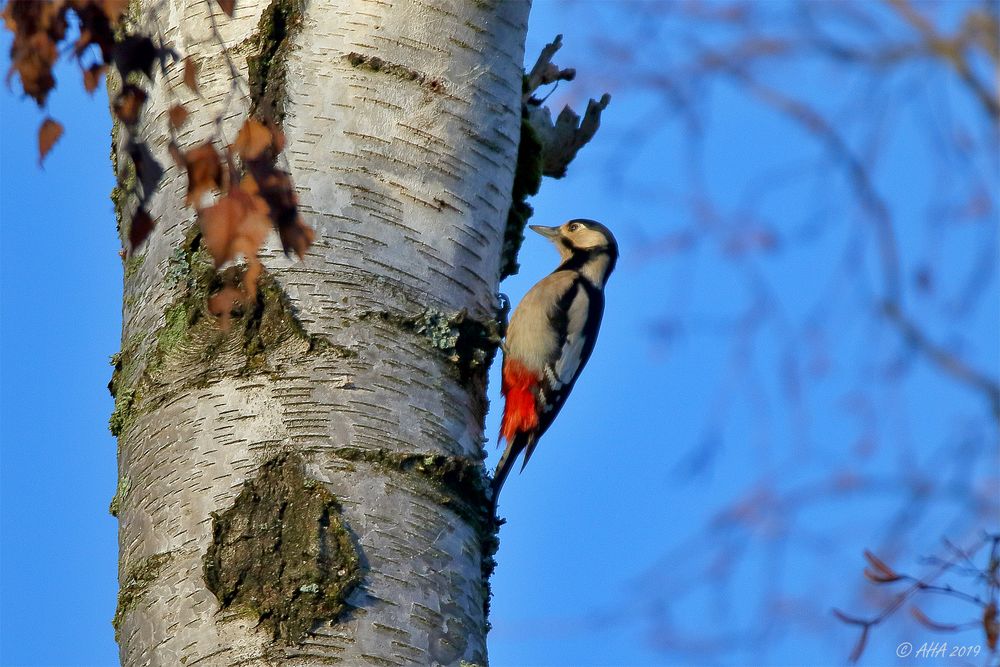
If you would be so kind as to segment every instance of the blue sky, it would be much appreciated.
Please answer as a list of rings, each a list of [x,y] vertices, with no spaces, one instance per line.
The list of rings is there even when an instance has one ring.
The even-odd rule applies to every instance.
[[[939,553],[942,535],[962,541],[972,535],[949,496],[910,497],[892,480],[925,478],[933,489],[953,479],[993,493],[986,515],[996,530],[997,436],[977,397],[912,354],[864,308],[878,284],[870,239],[844,200],[846,190],[805,135],[724,84],[704,91],[703,180],[694,188],[687,129],[665,111],[656,91],[629,88],[621,76],[600,132],[559,182],[547,179],[533,203],[539,225],[581,216],[601,220],[616,231],[624,255],[609,285],[607,314],[598,347],[571,399],[522,474],[508,479],[501,508],[506,518],[495,577],[490,653],[492,665],[843,664],[857,634],[830,616],[832,606],[864,616],[876,612],[880,598],[862,578],[862,549],[885,547],[899,566],[921,572],[919,556]],[[72,66],[63,66],[49,112],[67,128],[42,170],[36,167],[36,130],[44,116],[9,92],[0,93],[0,560],[0,659],[2,665],[110,665],[118,662],[111,622],[116,598],[116,521],[106,511],[116,483],[115,441],[108,431],[110,358],[119,348],[121,266],[111,204],[110,127],[105,98],[86,96]],[[878,157],[878,186],[898,214],[901,255],[908,279],[923,265],[933,266],[938,293],[925,299],[910,288],[908,303],[933,334],[995,377],[1000,368],[996,217],[962,226],[933,223],[941,202],[916,196],[968,175],[941,168],[926,141],[920,113],[875,101],[870,112],[884,114],[888,137]],[[543,44],[563,32],[565,45],[555,62],[579,68],[578,81],[560,86],[551,102],[598,96],[613,77],[593,49],[598,26],[612,39],[627,28],[598,20],[605,7],[538,2],[533,13],[527,49],[529,66]],[[983,644],[975,630],[940,638],[904,620],[875,630],[862,664],[911,664],[892,655],[900,641]],[[522,271],[502,286],[514,302],[557,263],[555,251],[540,237],[529,235],[520,258]],[[795,89],[835,112],[841,94],[860,82],[831,80],[811,65],[787,70]],[[956,118],[976,118],[967,98],[936,74],[919,91]],[[768,252],[727,254],[728,243],[756,225],[777,231],[782,242]],[[826,496],[818,492],[835,472],[843,479],[883,480],[885,489]],[[695,189],[712,201],[722,232],[711,232],[691,215]],[[982,280],[962,310],[962,293],[982,248],[993,248]],[[765,288],[771,299],[759,325],[752,326],[753,302]],[[653,42],[645,58],[681,57],[674,46]],[[942,621],[968,610],[946,600],[934,608]],[[995,163],[981,169],[996,203]],[[747,203],[756,183],[768,185],[768,196]],[[500,418],[494,408],[486,429],[491,442]],[[496,368],[489,397],[499,407]],[[778,496],[801,499],[788,505],[766,503]],[[962,442],[972,471],[960,471]],[[45,642],[29,640],[45,624]]]

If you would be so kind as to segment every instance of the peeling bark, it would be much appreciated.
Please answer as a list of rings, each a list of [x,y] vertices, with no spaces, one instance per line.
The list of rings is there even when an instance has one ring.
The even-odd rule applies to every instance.
[[[206,296],[241,277],[239,265],[216,275],[200,244],[193,212],[182,207],[186,182],[170,167],[148,209],[159,220],[144,252],[129,259],[125,274],[124,332],[113,381],[121,485],[113,506],[120,520],[120,578],[126,597],[116,616],[123,665],[486,664],[487,582],[497,541],[486,513],[482,442],[486,370],[499,340],[499,266],[520,135],[522,60],[528,1],[387,3],[374,0],[239,2],[233,20],[223,19],[214,2],[144,2],[175,49],[199,63],[201,99],[183,86],[180,67],[151,88],[138,129],[161,164],[168,164],[163,118],[177,98],[192,112],[177,141],[185,149],[211,137],[230,88],[225,54],[249,77],[254,98],[227,108],[221,130],[231,138],[249,110],[280,121],[288,140],[288,168],[297,183],[302,215],[317,231],[317,241],[301,263],[286,259],[275,237],[261,253],[266,269],[255,306],[235,315],[229,331],[220,331],[205,307]],[[290,570],[285,529],[308,565]],[[357,582],[344,566],[347,534],[356,552]],[[211,39],[209,12],[214,10],[227,52]],[[170,555],[154,567],[134,569],[160,554]],[[281,522],[269,524],[265,516],[283,506]]]

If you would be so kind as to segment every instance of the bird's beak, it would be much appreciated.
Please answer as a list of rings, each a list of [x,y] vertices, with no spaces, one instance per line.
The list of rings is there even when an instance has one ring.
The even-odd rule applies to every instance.
[[[543,236],[548,239],[553,241],[560,237],[561,234],[559,226],[550,227],[538,225],[529,225],[530,229]]]

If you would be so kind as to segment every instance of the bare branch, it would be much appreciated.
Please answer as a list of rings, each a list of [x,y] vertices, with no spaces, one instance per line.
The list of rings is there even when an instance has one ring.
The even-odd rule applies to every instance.
[[[995,121],[1000,119],[1000,103],[997,99],[997,91],[990,88],[976,77],[966,53],[966,37],[975,38],[979,29],[979,25],[966,23],[961,31],[953,38],[944,37],[934,27],[908,0],[888,0],[888,4],[912,27],[921,35],[926,52],[938,57],[944,62],[951,66],[977,99],[983,108]],[[987,48],[987,53],[993,56],[993,48]],[[966,25],[976,30],[965,30]]]

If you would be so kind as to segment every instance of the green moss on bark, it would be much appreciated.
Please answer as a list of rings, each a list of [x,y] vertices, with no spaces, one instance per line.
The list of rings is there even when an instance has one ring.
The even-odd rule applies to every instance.
[[[221,513],[213,513],[213,539],[204,558],[204,574],[207,587],[218,599],[222,609],[236,608],[252,613],[274,638],[290,644],[299,642],[316,623],[334,621],[350,608],[346,600],[362,578],[359,553],[344,522],[338,501],[321,483],[305,477],[303,461],[292,454],[282,454],[263,465],[254,479],[247,481],[231,508]]]
[[[445,87],[443,82],[404,65],[390,62],[376,56],[367,55],[351,52],[344,57],[353,67],[381,73],[406,81],[412,82],[438,93],[445,92]]]
[[[201,235],[194,226],[169,262],[167,277],[179,290],[179,294],[164,312],[164,323],[155,333],[155,345],[147,345],[142,337],[127,341],[115,359],[115,369],[109,388],[117,401],[109,424],[113,435],[121,435],[137,417],[156,406],[169,395],[170,389],[204,385],[221,377],[244,376],[276,369],[288,359],[297,355],[330,353],[342,357],[352,356],[352,351],[329,344],[325,339],[308,334],[295,316],[291,305],[280,286],[267,273],[258,280],[257,298],[250,306],[233,312],[229,329],[224,331],[206,307],[209,297],[225,286],[238,285],[242,274],[238,266],[217,274],[209,255],[201,246]]]
[[[122,505],[130,489],[131,485],[129,476],[123,476],[119,479],[116,491],[109,505],[109,513],[113,516],[117,518]]]
[[[119,160],[116,139],[119,133],[116,124],[112,131],[112,143],[111,156],[114,173],[118,179],[110,194],[110,198],[113,204],[118,232],[122,240],[127,236],[127,222],[130,217],[129,210],[130,202],[134,197],[138,184],[136,169],[131,159],[126,158],[122,169],[120,170],[121,161]]]

